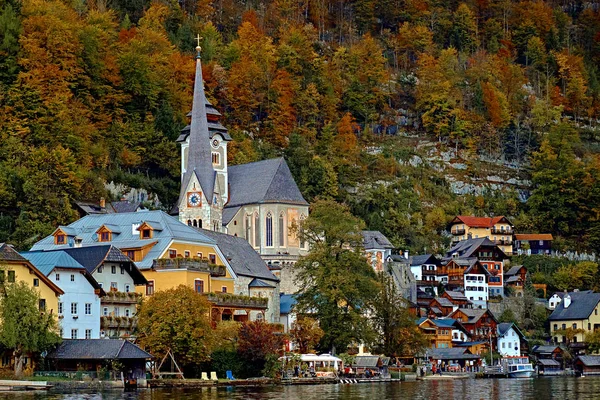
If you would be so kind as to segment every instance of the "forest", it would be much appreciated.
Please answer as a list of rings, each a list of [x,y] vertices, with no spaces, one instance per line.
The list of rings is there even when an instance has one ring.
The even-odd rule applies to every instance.
[[[600,147],[597,136],[599,111],[600,11],[597,3],[576,1],[427,0],[0,0],[0,239],[25,249],[61,224],[68,224],[78,217],[73,202],[107,196],[105,182],[119,183],[156,193],[166,211],[177,199],[179,183],[179,151],[175,141],[191,107],[196,34],[201,36],[203,70],[208,98],[219,110],[234,140],[230,144],[229,163],[236,164],[284,155],[305,197],[310,203],[320,198],[346,204],[371,229],[381,230],[398,247],[417,251],[440,252],[449,242],[446,225],[455,214],[505,215],[512,219],[518,232],[553,232],[558,248],[596,251],[600,246]],[[410,161],[420,154],[416,144],[424,140],[451,151],[466,163],[465,175],[480,175],[478,159],[489,158],[517,165],[528,187],[500,189],[483,188],[479,193],[456,194],[449,185],[444,169]]]

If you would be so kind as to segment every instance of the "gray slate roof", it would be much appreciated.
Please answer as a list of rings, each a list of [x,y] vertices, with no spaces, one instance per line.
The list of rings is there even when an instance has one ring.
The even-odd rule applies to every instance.
[[[458,253],[459,257],[464,258],[468,258],[473,256],[477,256],[476,252],[479,247],[484,246],[497,247],[496,244],[486,237],[484,238],[480,238],[470,239],[464,240],[459,242],[449,250],[446,254],[446,259],[451,259],[453,254]],[[502,258],[506,258],[506,256],[498,247],[497,250]]]
[[[477,355],[470,354],[467,352],[467,348],[455,347],[453,348],[431,348],[427,349],[427,352],[430,357],[437,360],[454,360],[465,359],[472,360],[481,358]]]
[[[537,363],[542,365],[546,367],[560,367],[560,363],[557,361],[553,359],[539,359],[538,361],[537,359]]]
[[[215,242],[225,257],[236,274],[250,277],[264,279],[277,282],[279,279],[273,275],[264,261],[248,242],[243,238],[230,235],[202,229],[198,229],[199,232],[211,239]]]
[[[133,248],[148,245],[153,245],[144,259],[135,263],[142,270],[151,268],[153,260],[159,258],[166,251],[172,240],[182,240],[211,245],[217,244],[213,239],[201,232],[180,222],[177,218],[169,215],[162,211],[149,211],[145,210],[131,213],[109,214],[100,214],[88,215],[74,222],[67,227],[60,227],[81,238],[83,247],[98,245],[96,232],[103,224],[115,225],[119,226],[121,233],[113,235],[111,241],[101,243],[111,244],[119,248]],[[34,244],[32,251],[44,250],[67,249],[72,248],[72,241],[64,245],[54,245],[54,237],[50,235]],[[152,239],[140,239],[139,231],[133,229],[144,222],[155,222],[160,224],[164,230],[154,232]]]
[[[430,254],[425,254],[423,255],[416,255],[411,257],[411,266],[420,266],[424,264],[430,264],[439,266],[441,264],[439,259],[437,259],[434,255]]]
[[[556,349],[556,348],[560,348],[559,346],[555,345],[537,345],[532,348],[532,353],[537,354],[549,354],[553,353]]]
[[[571,303],[569,307],[565,308],[564,305],[564,300],[558,304],[548,319],[551,321],[572,320],[579,320],[588,318],[592,313],[600,301],[600,293],[580,292],[571,292],[569,294],[571,298]]]
[[[264,288],[275,288],[272,285],[267,283],[262,280],[255,278],[250,282],[249,287]]]
[[[449,299],[442,297],[436,297],[435,300],[438,301],[439,304],[444,307],[454,307],[454,305]]]
[[[521,265],[516,265],[518,266],[513,266],[509,271],[504,273],[505,276],[511,276],[516,275],[523,266]]]
[[[353,364],[355,367],[364,368],[376,368],[379,361],[380,356],[356,356]]]
[[[524,339],[525,337],[518,327],[513,323],[501,323],[497,325],[497,332],[500,337],[501,337],[505,336],[510,329],[511,328],[515,329],[514,330],[521,339]]]
[[[126,200],[121,200],[123,201],[118,201],[112,202],[110,203],[112,207],[116,213],[134,212],[136,211],[141,207],[141,203],[139,202],[134,202],[132,203]]]
[[[228,175],[230,190],[230,198],[225,208],[229,208],[248,204],[269,203],[281,203],[301,205],[308,205],[297,186],[287,164],[283,158],[276,158],[267,160],[232,166],[228,167]]]
[[[55,350],[48,355],[48,358],[55,359],[97,360],[126,359],[149,359],[153,356],[126,340],[112,339],[69,339],[63,341]]]
[[[448,296],[455,300],[464,300],[462,301],[468,300],[464,293],[456,291],[452,291],[446,290],[445,293],[449,295]]]
[[[363,245],[365,250],[382,249],[393,249],[394,247],[384,234],[379,231],[368,231],[360,231],[363,238]]]

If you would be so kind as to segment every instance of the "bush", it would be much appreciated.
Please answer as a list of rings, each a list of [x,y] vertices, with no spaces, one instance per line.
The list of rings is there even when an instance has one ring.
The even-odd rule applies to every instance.
[[[244,368],[244,365],[240,358],[238,354],[235,350],[216,350],[211,354],[210,371],[216,371],[218,377],[225,377],[228,370],[232,371],[234,377],[241,376]]]

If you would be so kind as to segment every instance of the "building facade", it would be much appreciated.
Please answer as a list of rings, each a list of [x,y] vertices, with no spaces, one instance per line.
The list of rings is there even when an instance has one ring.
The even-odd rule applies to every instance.
[[[461,241],[470,239],[487,238],[492,241],[507,255],[513,255],[513,234],[514,232],[512,223],[504,216],[492,217],[456,216],[450,224],[450,232],[452,236],[452,243],[455,244]]]
[[[550,327],[550,334],[553,339],[554,343],[563,343],[569,345],[580,344],[584,342],[586,334],[600,329],[600,293],[594,293],[590,291],[583,292],[570,292],[564,295],[562,301],[556,305],[554,310],[548,319]]]

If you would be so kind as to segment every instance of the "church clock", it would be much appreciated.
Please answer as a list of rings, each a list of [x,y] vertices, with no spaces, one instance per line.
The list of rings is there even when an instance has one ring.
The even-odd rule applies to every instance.
[[[187,197],[187,202],[189,207],[197,207],[201,205],[201,192],[188,192]]]

